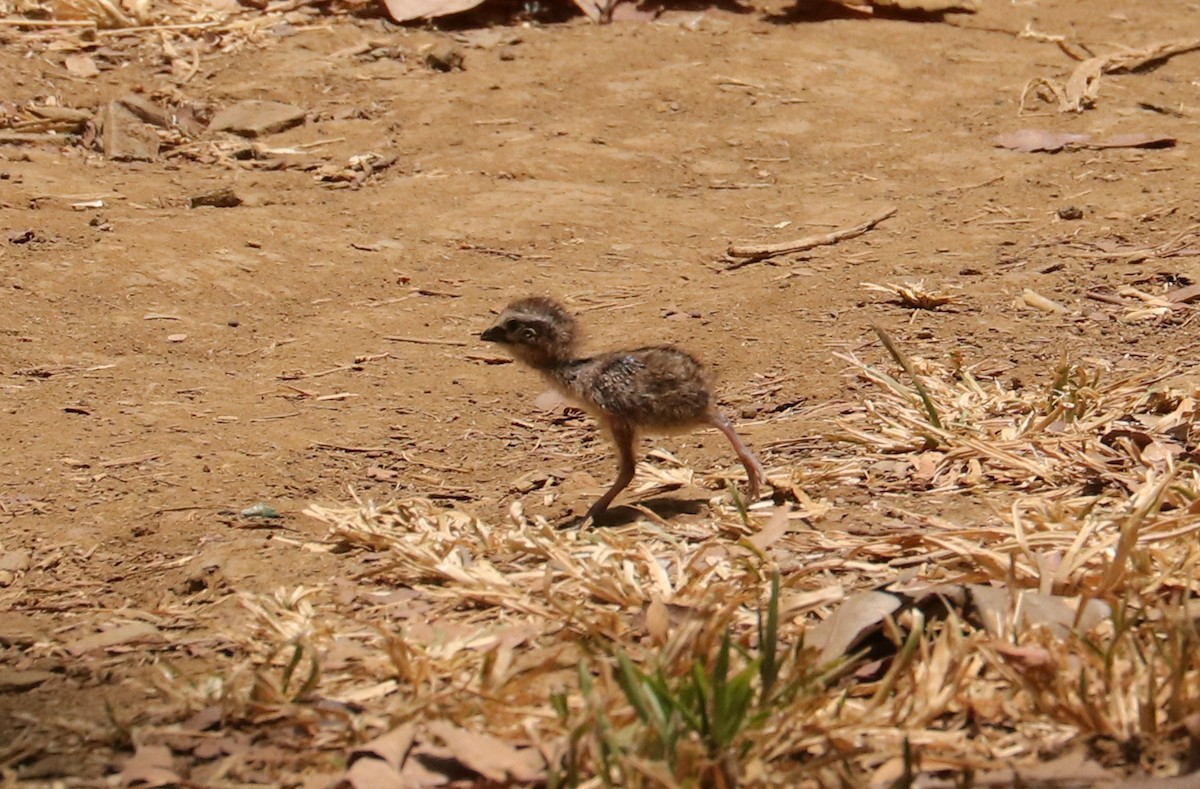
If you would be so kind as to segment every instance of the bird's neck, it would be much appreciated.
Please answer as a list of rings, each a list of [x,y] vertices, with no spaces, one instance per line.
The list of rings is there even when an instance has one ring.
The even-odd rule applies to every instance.
[[[587,400],[585,389],[581,384],[584,377],[595,361],[593,358],[573,358],[569,357],[549,360],[542,364],[531,365],[546,378],[549,383],[562,394],[576,400]]]

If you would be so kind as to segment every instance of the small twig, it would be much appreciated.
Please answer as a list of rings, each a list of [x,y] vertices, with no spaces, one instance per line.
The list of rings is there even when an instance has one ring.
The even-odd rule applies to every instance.
[[[296,145],[294,147],[298,149],[305,150],[311,149],[331,144],[346,141],[345,137],[324,139]]]
[[[858,225],[791,241],[768,244],[731,244],[726,253],[731,257],[748,259],[734,262],[727,266],[727,270],[735,269],[753,262],[779,255],[802,251],[819,246],[832,244],[864,234],[881,222],[893,216],[897,211],[897,207],[891,207]]]
[[[182,505],[156,509],[152,514],[155,515],[159,515],[167,513],[176,512],[207,509],[207,507],[202,505]],[[192,556],[187,556],[188,561],[196,557]]]
[[[734,182],[732,183],[716,183],[710,184],[706,187],[713,190],[737,190],[746,189],[769,188],[775,185],[771,183],[756,183]]]
[[[1096,291],[1089,291],[1085,294],[1086,298],[1123,307],[1128,306],[1128,302],[1119,297]]]
[[[417,344],[432,345],[441,345],[463,347],[469,345],[465,341],[430,338],[424,338],[404,336],[383,336],[384,340]]]
[[[285,383],[279,385],[284,388],[292,390],[303,397],[310,398],[316,397],[316,393],[312,391],[307,390]]]
[[[463,358],[469,361],[473,361],[480,362],[487,365],[501,365],[513,363],[513,358],[502,356],[475,354],[465,354]]]
[[[901,352],[887,332],[879,324],[871,323],[871,327],[887,350],[910,377],[923,404],[931,424],[940,431],[944,429],[937,410],[925,388],[907,356]]]
[[[968,191],[988,186],[1003,181],[1006,175],[1001,175],[993,177],[977,183],[936,190],[934,194],[945,194],[958,195]]]
[[[417,345],[456,345],[456,347],[466,347],[467,343],[460,340],[462,339],[439,339],[431,337],[383,337],[395,343],[413,343]]]
[[[378,446],[376,447],[367,446],[363,447],[339,445],[323,442],[314,442],[312,445],[314,449],[319,449],[348,452],[351,453],[381,453],[394,454],[393,450],[387,447]]]
[[[263,422],[279,420],[299,416],[303,413],[299,411],[293,411],[285,413],[254,418],[251,419],[250,422]]]
[[[416,464],[428,469],[459,473],[470,473],[470,469],[457,466],[442,465],[422,458],[415,458],[410,454],[406,452],[400,452],[400,457],[410,464]]]
[[[758,90],[765,90],[764,86],[734,77],[722,76],[718,76],[713,79],[713,84],[720,86],[728,86],[750,88]]]
[[[97,27],[97,23],[92,20],[41,20],[21,18],[13,19],[0,19],[0,26],[35,27],[49,28],[54,27],[68,27],[81,28],[88,27],[93,28]]]
[[[159,452],[116,459],[102,462],[98,465],[103,468],[114,468],[131,465],[136,465],[156,459],[160,456]]]
[[[212,28],[226,24],[225,20],[213,20],[202,22],[191,22],[155,25],[148,25],[118,28],[101,28],[96,31],[98,35],[118,35],[142,32],[175,31]]]
[[[466,251],[471,251],[504,257],[514,260],[522,259],[526,256],[520,252],[482,246],[473,244],[466,243],[460,244],[459,249]]]
[[[313,373],[301,373],[276,376],[282,380],[298,380],[322,377],[340,372],[360,369],[361,365],[355,364],[350,365],[344,365]]]
[[[73,135],[48,133],[32,133],[14,132],[12,133],[0,133],[0,144],[49,143],[65,145],[71,144]]]

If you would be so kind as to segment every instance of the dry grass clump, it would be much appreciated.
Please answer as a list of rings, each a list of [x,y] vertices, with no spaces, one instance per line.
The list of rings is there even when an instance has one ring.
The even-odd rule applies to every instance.
[[[887,283],[881,284],[865,282],[861,286],[869,290],[891,294],[896,297],[897,302],[906,308],[932,310],[951,303],[955,301],[956,296],[946,291],[928,288],[922,279],[914,282],[902,283]]]
[[[1006,489],[1043,490],[1057,498],[1070,497],[1099,486],[1118,486],[1127,492],[1140,485],[1146,469],[1164,469],[1186,452],[1186,435],[1198,412],[1195,395],[1159,387],[1178,372],[1164,366],[1101,384],[1101,365],[1061,363],[1045,386],[1025,389],[1006,387],[1001,381],[980,382],[965,367],[953,371],[922,360],[916,373],[923,384],[920,390],[850,356],[842,356],[863,380],[880,388],[881,395],[866,399],[834,435],[881,454],[919,454],[931,488],[942,490],[962,489],[982,484],[1000,484]]]
[[[671,526],[645,520],[624,528],[561,531],[514,506],[507,522],[493,523],[421,498],[309,508],[308,514],[329,526],[329,540],[304,546],[360,558],[357,576],[322,594],[308,590],[245,601],[255,624],[238,638],[242,691],[225,694],[226,720],[301,722],[319,748],[356,747],[344,779],[354,786],[381,771],[402,781],[459,779],[554,786],[949,786],[1106,780],[1131,774],[1178,774],[1187,770],[1200,726],[1200,635],[1196,626],[1200,476],[1191,459],[1196,394],[1164,386],[1178,371],[1162,368],[1106,380],[1104,366],[1061,365],[1044,387],[1019,389],[919,360],[904,361],[921,382],[921,394],[888,371],[846,357],[871,394],[847,409],[836,433],[847,442],[863,488],[936,514],[894,510],[887,530],[846,529],[854,518],[826,519],[837,506],[808,492],[803,513],[780,507],[767,516],[719,505],[703,523]],[[819,481],[828,459],[801,459],[792,478]],[[988,504],[963,517],[964,492]],[[192,706],[213,701],[195,690]]]

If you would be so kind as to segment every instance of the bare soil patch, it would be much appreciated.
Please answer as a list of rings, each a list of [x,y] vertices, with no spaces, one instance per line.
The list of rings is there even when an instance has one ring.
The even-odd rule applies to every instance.
[[[1197,133],[1200,53],[1181,54],[1132,74],[1104,74],[1093,108],[1074,114],[1022,90],[1039,77],[1065,83],[1077,63],[1040,30],[1104,52],[1165,42],[1200,27],[1198,7],[1172,2],[1061,2],[986,3],[977,15],[914,20],[768,7],[670,8],[654,23],[521,25],[445,33],[299,11],[249,32],[103,34],[99,44],[56,49],[54,36],[0,27],[0,118],[22,118],[31,104],[97,110],[133,92],[198,118],[247,99],[287,102],[305,110],[305,123],[248,141],[211,133],[164,139],[152,161],[110,161],[88,146],[0,140],[0,412],[0,751],[0,768],[14,780],[94,785],[125,767],[133,744],[203,708],[204,682],[240,682],[276,657],[253,653],[253,600],[302,586],[382,627],[406,628],[464,607],[432,602],[360,542],[345,553],[305,507],[418,497],[503,531],[515,505],[526,518],[559,524],[583,513],[615,473],[611,449],[580,414],[536,409],[539,384],[476,338],[498,308],[521,294],[553,294],[581,313],[593,348],[677,341],[717,370],[723,402],[770,471],[822,505],[801,520],[815,531],[854,535],[856,550],[917,516],[990,524],[1025,484],[995,478],[972,494],[911,483],[920,463],[843,476],[833,462],[856,451],[833,441],[834,421],[879,393],[851,370],[846,354],[903,376],[870,328],[878,323],[909,356],[1018,391],[1050,388],[1063,359],[1119,380],[1168,365],[1168,384],[1188,391],[1199,335],[1186,288],[1200,282]],[[338,772],[350,741],[445,709],[378,712],[368,692],[335,724],[319,710],[298,718],[286,692],[279,719],[208,728],[216,747],[176,747],[173,767],[200,785],[292,785]],[[741,472],[722,437],[712,431],[654,442],[665,480],[623,500],[627,517],[611,539],[740,539],[725,484]],[[1108,139],[1124,134],[1171,137],[1175,146],[1020,152],[996,146],[996,136],[1028,128]],[[897,213],[852,239],[733,266],[729,244],[771,244],[857,226],[892,206]],[[844,576],[846,591],[870,588],[903,572],[894,554],[847,556],[831,536],[808,559],[877,562],[880,572]],[[1183,764],[1188,735],[1178,725],[1164,737],[1166,752],[1101,759],[1116,774]],[[476,663],[465,661],[423,700],[460,692]],[[887,738],[856,744],[888,761],[905,743]],[[357,659],[348,641],[325,657],[330,674]],[[63,59],[82,47],[101,68],[88,77]],[[914,309],[913,289],[949,295],[936,309]],[[615,604],[614,623],[644,615],[631,597]],[[232,192],[236,206],[191,205],[196,196]],[[241,514],[261,503],[280,517]],[[777,497],[805,508],[784,485]],[[510,634],[513,650],[536,637]]]

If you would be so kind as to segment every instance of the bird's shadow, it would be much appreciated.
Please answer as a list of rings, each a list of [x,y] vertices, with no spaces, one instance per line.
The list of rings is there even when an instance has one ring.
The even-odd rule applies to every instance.
[[[593,526],[605,528],[627,525],[644,515],[643,510],[650,510],[656,517],[667,520],[679,515],[699,515],[708,503],[709,498],[682,498],[665,496],[652,498],[637,502],[637,506],[626,504],[611,507]],[[578,528],[590,523],[586,514],[565,520],[559,527],[561,529]]]

